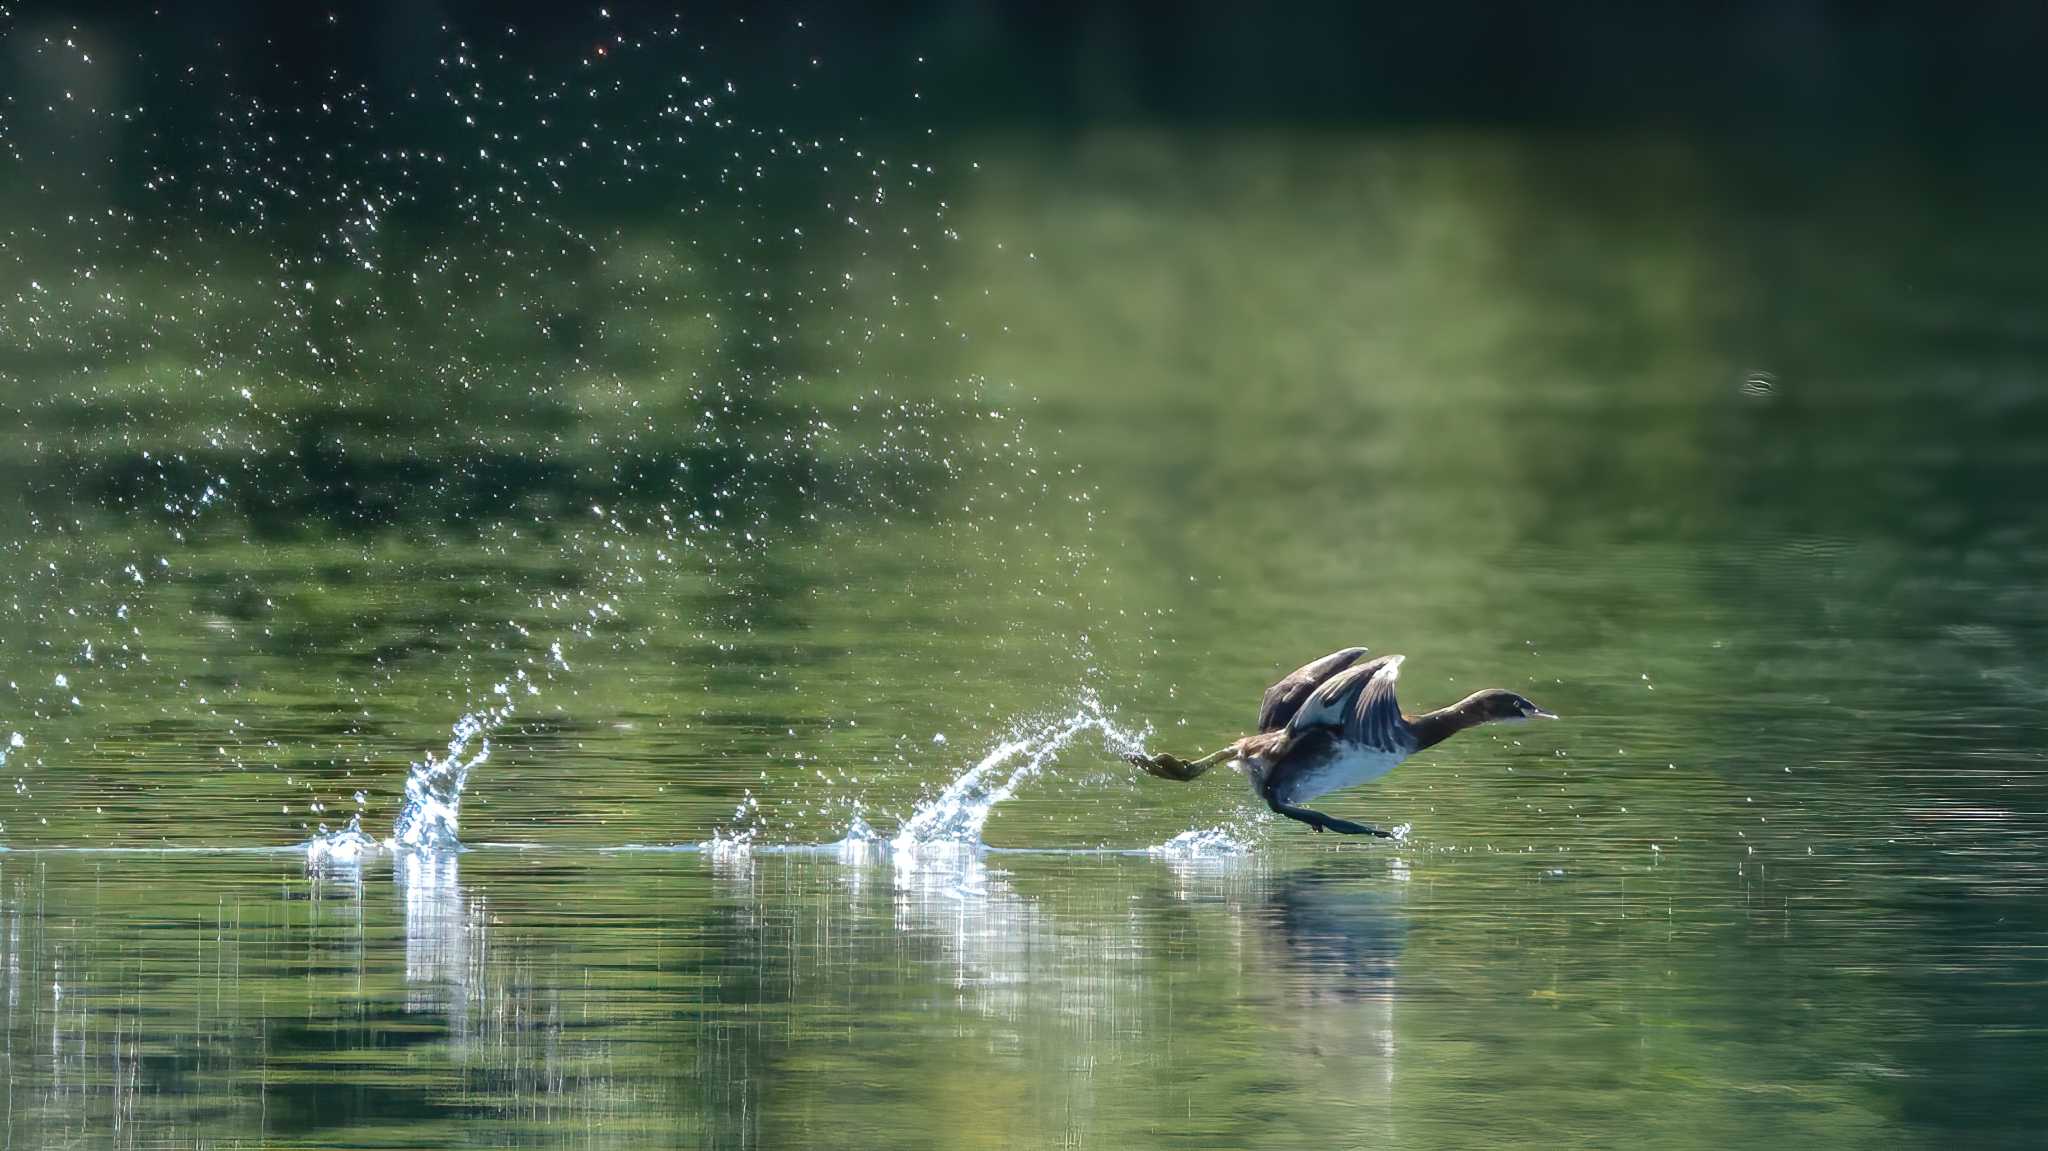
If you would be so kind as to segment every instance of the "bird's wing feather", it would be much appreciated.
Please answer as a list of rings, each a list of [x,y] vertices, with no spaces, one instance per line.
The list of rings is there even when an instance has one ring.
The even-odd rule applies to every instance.
[[[1404,656],[1394,655],[1374,662],[1379,665],[1355,697],[1345,723],[1345,736],[1349,740],[1387,754],[1404,755],[1413,751],[1413,740],[1409,735],[1396,697],[1395,686]]]
[[[1390,662],[1398,663],[1400,657],[1383,656],[1353,665],[1330,677],[1311,692],[1287,722],[1287,730],[1298,733],[1316,727],[1345,727],[1348,723],[1355,699]]]
[[[1310,696],[1328,680],[1354,663],[1368,652],[1365,647],[1347,647],[1306,664],[1270,686],[1263,695],[1257,726],[1259,732],[1273,731],[1287,726]]]

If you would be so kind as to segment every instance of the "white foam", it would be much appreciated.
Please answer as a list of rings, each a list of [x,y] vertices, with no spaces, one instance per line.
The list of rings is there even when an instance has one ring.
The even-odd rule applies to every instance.
[[[712,839],[698,845],[698,849],[708,858],[714,874],[729,879],[743,880],[751,877],[753,871],[755,830],[750,828],[730,835],[721,829],[715,830]]]
[[[323,826],[322,833],[305,844],[308,869],[312,871],[345,871],[359,867],[365,859],[379,851],[381,846],[376,840],[361,831],[359,814],[352,816],[347,826],[339,831],[327,832]]]
[[[1145,854],[1152,857],[1173,860],[1227,859],[1251,854],[1252,845],[1237,836],[1227,827],[1192,829],[1180,833],[1164,843],[1147,848]]]

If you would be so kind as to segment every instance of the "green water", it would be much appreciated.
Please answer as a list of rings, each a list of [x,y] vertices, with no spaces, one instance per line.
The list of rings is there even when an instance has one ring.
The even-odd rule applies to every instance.
[[[1,739],[13,734],[0,802],[8,1146],[2026,1146],[2047,1121],[2036,1071],[2048,1053],[2048,741],[2047,397],[2039,213],[1909,156],[1786,189],[1670,135],[1360,125],[1277,129],[1181,124],[884,136],[893,171],[837,142],[760,177],[769,193],[713,192],[689,212],[547,227],[424,216],[385,240],[345,220],[309,246],[258,211],[236,224],[206,207],[68,240],[47,197],[0,249],[27,288],[0,297]],[[1567,719],[1465,734],[1324,808],[1411,830],[1401,843],[1342,841],[1274,820],[1234,777],[1166,784],[1119,762],[1122,740],[1187,755],[1242,734],[1272,676],[1346,643],[1408,654],[1401,692],[1411,710],[1503,685]],[[300,843],[351,818],[386,835],[409,775],[461,716],[510,701],[459,809],[465,850],[309,870]],[[885,836],[1010,739],[981,852],[834,847],[857,817]],[[117,157],[94,183],[121,215],[142,178]],[[334,235],[378,245],[371,271],[334,259]],[[320,188],[320,163],[288,150],[281,169]],[[1148,850],[1205,831],[1205,852]]]

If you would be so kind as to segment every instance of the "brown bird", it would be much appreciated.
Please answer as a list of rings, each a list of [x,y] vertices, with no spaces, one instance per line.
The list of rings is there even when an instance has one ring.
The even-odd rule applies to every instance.
[[[1259,712],[1257,733],[1190,762],[1167,754],[1125,756],[1127,760],[1161,779],[1191,781],[1219,763],[1231,761],[1244,770],[1256,794],[1276,813],[1323,831],[1392,837],[1389,831],[1336,818],[1298,805],[1319,796],[1382,777],[1414,753],[1433,746],[1459,731],[1486,723],[1558,718],[1516,693],[1502,689],[1483,689],[1450,706],[1414,716],[1403,716],[1393,690],[1404,655],[1388,655],[1360,662],[1368,649],[1355,646],[1331,653],[1298,669],[1266,689]]]

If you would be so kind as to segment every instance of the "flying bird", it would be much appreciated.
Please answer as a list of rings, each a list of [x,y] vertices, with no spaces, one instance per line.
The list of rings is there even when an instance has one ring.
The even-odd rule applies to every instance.
[[[1191,762],[1166,754],[1129,754],[1124,758],[1155,776],[1182,782],[1193,780],[1218,763],[1231,762],[1243,769],[1255,793],[1275,813],[1322,831],[1392,837],[1389,831],[1329,816],[1301,805],[1321,795],[1381,778],[1414,753],[1433,746],[1460,731],[1486,723],[1558,718],[1518,694],[1502,689],[1481,690],[1450,706],[1413,716],[1402,714],[1393,690],[1404,655],[1388,655],[1366,660],[1367,648],[1350,646],[1308,663],[1267,688],[1258,715],[1258,732]]]

